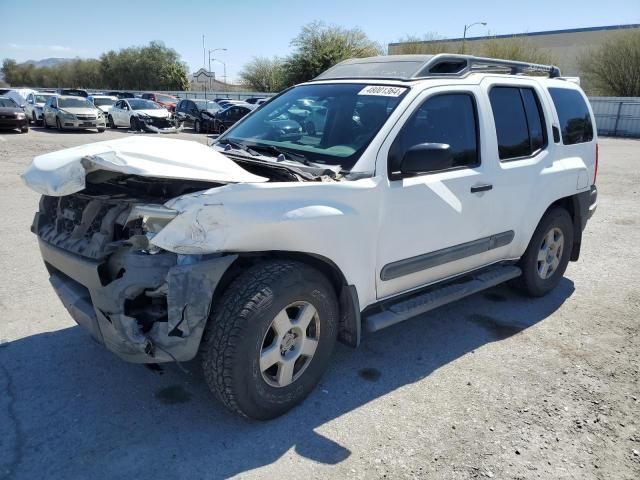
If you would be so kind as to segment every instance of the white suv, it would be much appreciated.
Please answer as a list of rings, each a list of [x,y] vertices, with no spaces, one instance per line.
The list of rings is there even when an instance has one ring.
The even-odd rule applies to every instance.
[[[508,280],[532,296],[542,296],[558,284],[570,260],[578,260],[584,226],[596,207],[597,140],[590,106],[579,86],[561,77],[557,67],[456,55],[407,55],[345,60],[312,81],[284,91],[224,133],[211,148],[189,141],[135,137],[87,145],[37,157],[22,178],[43,196],[33,225],[52,284],[72,316],[105,346],[127,361],[146,363],[190,360],[199,352],[208,384],[228,408],[252,418],[269,419],[288,411],[312,390],[327,366],[336,339],[357,347],[363,330],[375,331]],[[323,111],[324,121],[300,122],[305,104],[315,116]]]

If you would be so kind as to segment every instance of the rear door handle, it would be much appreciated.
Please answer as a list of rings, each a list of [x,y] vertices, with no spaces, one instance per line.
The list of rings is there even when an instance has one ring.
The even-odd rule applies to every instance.
[[[470,193],[475,193],[492,190],[493,186],[492,184],[478,184],[480,185],[475,185],[471,187],[470,191],[472,192]]]

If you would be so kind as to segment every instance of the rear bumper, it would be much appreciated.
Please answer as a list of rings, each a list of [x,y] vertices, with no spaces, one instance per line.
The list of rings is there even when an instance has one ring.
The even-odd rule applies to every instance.
[[[188,361],[196,355],[209,314],[214,291],[223,274],[235,259],[235,255],[216,257],[179,265],[178,255],[166,252],[153,255],[127,250],[118,251],[106,262],[91,261],[57,248],[39,239],[40,250],[50,275],[50,282],[65,307],[77,323],[88,331],[95,340],[126,361],[138,363],[155,363],[173,361]],[[115,268],[118,273],[113,280],[104,277]]]

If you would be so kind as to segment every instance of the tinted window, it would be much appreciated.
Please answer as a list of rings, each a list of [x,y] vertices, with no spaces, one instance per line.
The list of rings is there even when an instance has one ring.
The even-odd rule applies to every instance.
[[[580,92],[571,89],[557,88],[548,88],[556,109],[559,118],[562,135],[562,140],[565,145],[587,142],[593,140],[593,128],[588,108]]]
[[[528,130],[527,121],[519,88],[507,87],[493,87],[490,92],[490,101],[494,118],[498,143],[499,156],[500,160],[526,156],[530,154],[529,134]]]
[[[493,87],[489,94],[495,124],[498,143],[499,159],[506,160],[530,156],[546,146],[546,128],[539,100],[534,90],[530,88],[508,87]]]
[[[543,148],[546,144],[546,131],[543,120],[543,117],[540,104],[536,94],[533,89],[525,88],[520,89],[525,110],[529,130],[531,151],[533,153]]]
[[[470,94],[461,93],[459,94],[444,94],[429,98],[424,102],[403,127],[392,147],[389,162],[389,169],[391,173],[399,171],[401,159],[409,148],[422,143],[440,143],[449,144],[453,157],[453,167],[472,166],[479,164],[475,101]]]

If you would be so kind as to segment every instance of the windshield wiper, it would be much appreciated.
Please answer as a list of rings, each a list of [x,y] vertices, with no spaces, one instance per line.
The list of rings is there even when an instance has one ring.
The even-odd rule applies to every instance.
[[[253,150],[257,152],[261,152],[271,153],[277,156],[282,156],[282,158],[288,160],[292,160],[305,165],[309,165],[309,161],[307,159],[305,155],[289,151],[290,150],[282,150],[273,145],[257,144],[253,144],[249,147]]]
[[[228,139],[225,138],[217,142],[217,143],[228,146],[235,149],[247,152],[253,156],[258,155],[258,153],[254,150],[245,145],[235,141]],[[227,150],[227,148],[224,149]]]

